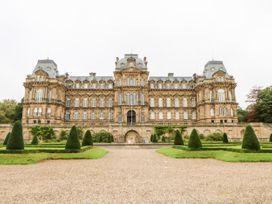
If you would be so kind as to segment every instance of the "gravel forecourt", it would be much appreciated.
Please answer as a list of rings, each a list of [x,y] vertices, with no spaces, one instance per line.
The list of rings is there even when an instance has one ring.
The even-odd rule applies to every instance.
[[[175,159],[166,157],[155,152],[157,150],[151,149],[123,148],[109,148],[109,153],[104,158],[95,160],[63,160],[45,161],[37,164],[27,165],[18,165],[0,166],[0,203],[91,203],[163,203],[247,203],[272,203],[272,163],[230,163],[209,159]]]

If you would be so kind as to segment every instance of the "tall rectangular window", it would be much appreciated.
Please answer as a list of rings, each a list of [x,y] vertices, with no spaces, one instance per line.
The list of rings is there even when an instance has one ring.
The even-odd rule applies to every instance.
[[[171,98],[167,98],[166,102],[166,106],[169,107],[171,107]]]
[[[89,99],[85,98],[83,100],[83,107],[88,107],[88,100]]]
[[[177,98],[175,98],[175,107],[179,107],[179,99]]]
[[[68,111],[66,111],[65,118],[66,120],[70,120],[70,112]]]
[[[66,98],[66,107],[70,107],[71,102],[70,98]]]
[[[163,107],[163,99],[161,98],[160,97],[158,101],[159,107]]]
[[[74,106],[77,107],[79,107],[80,103],[80,102],[79,98],[75,98]]]
[[[78,120],[79,116],[78,112],[74,112],[74,120]]]
[[[87,112],[85,110],[83,113],[83,117],[82,115],[83,119],[83,120],[87,120]]]
[[[150,98],[150,107],[155,107],[155,102],[154,98]]]
[[[35,100],[38,102],[41,102],[43,98],[43,90],[42,89],[38,89],[36,92]]]

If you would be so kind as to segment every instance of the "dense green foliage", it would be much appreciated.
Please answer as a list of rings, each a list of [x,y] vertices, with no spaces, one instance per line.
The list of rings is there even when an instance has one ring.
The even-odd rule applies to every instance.
[[[77,127],[77,132],[79,139],[82,139],[83,137],[83,129],[79,127]]]
[[[93,141],[92,136],[90,130],[87,130],[84,135],[82,143],[82,146],[88,146],[93,145]]]
[[[9,123],[13,123],[18,120],[21,120],[22,116],[22,103],[18,103],[14,100],[9,100],[7,99],[0,102],[0,123],[2,124]]]
[[[101,132],[94,133],[93,136],[93,142],[102,143],[109,143],[114,142],[113,135],[109,132],[103,131],[99,131]]]
[[[179,130],[175,130],[175,131],[174,145],[184,145],[184,142],[181,134]]]
[[[238,122],[247,122],[248,112],[247,110],[244,110],[240,107],[238,107],[237,112]]]
[[[196,130],[197,129],[193,129],[190,136],[188,144],[188,147],[191,149],[198,149],[202,148],[202,144],[200,140],[199,136]]]
[[[5,138],[4,143],[3,141],[3,145],[7,145],[9,138],[11,134],[10,131]]]
[[[223,135],[223,143],[226,143],[224,144],[229,143],[227,134],[225,132]]]
[[[166,142],[165,136],[162,136],[162,139],[161,139],[163,143]]]
[[[270,142],[272,142],[272,134],[270,134],[269,141]]]
[[[65,130],[61,130],[59,138],[61,140],[67,140],[68,136],[68,132]]]
[[[158,135],[156,134],[152,134],[151,136],[151,140],[150,138],[151,142],[156,143],[158,142]]]
[[[32,135],[33,136],[37,136],[39,139],[44,140],[49,140],[54,139],[56,138],[55,133],[52,127],[48,126],[40,126],[39,125],[31,127],[30,132]]]
[[[256,109],[257,119],[262,122],[271,123],[272,123],[272,87],[268,87],[268,88],[261,90],[258,95],[256,103]]]
[[[259,151],[260,149],[260,144],[253,128],[251,127],[253,126],[248,125],[246,128],[243,139],[242,144],[242,148],[245,149]]]
[[[74,151],[80,150],[80,143],[78,135],[78,132],[76,126],[73,126],[70,131],[70,134],[69,134],[65,148],[67,150],[76,150]]]
[[[167,133],[171,135],[173,132],[174,134],[174,130],[176,129],[179,129],[181,133],[181,134],[185,131],[186,127],[187,126],[179,126],[175,125],[171,126],[167,125],[157,125],[159,126],[155,126],[154,129],[155,134],[160,137],[162,135]]]
[[[24,145],[23,134],[22,125],[20,121],[16,121],[12,129],[12,131],[10,136],[8,140],[8,142],[6,148],[9,150],[22,150],[24,149]]]
[[[211,133],[208,135],[207,136],[205,139],[205,140],[210,141],[222,141],[223,139],[223,134],[220,132],[213,132],[215,133]]]
[[[31,143],[33,145],[38,145],[39,143],[38,136],[36,135],[34,135],[32,140]]]

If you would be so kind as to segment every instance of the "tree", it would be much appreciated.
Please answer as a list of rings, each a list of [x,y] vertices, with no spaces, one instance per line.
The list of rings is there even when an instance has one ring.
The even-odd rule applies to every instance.
[[[76,126],[73,126],[70,131],[70,134],[69,134],[65,148],[66,150],[70,150],[79,151],[80,149],[80,143]]]
[[[272,123],[272,87],[269,87],[262,90],[258,93],[258,95],[256,103],[256,111],[257,119],[262,122],[268,123]]]
[[[92,146],[93,145],[93,141],[92,136],[90,130],[87,130],[84,135],[82,143],[82,146]]]
[[[227,134],[225,132],[223,135],[223,143],[229,143]]]
[[[184,145],[184,143],[182,137],[182,136],[179,130],[175,130],[175,131],[174,145]]]
[[[0,123],[4,124],[5,123],[13,123],[15,119],[16,115],[16,110],[17,102],[14,100],[4,99],[6,100],[1,101],[0,104]]]
[[[269,142],[272,142],[272,134],[270,134]]]
[[[33,126],[30,131],[33,136],[35,136],[35,135],[39,138],[43,140],[47,140],[54,139],[55,137],[55,133],[52,127],[48,126],[42,126],[36,125],[38,126]]]
[[[4,143],[3,141],[3,145],[7,145],[9,138],[11,134],[10,131],[5,138]]]
[[[188,147],[192,149],[198,149],[202,148],[202,144],[200,140],[199,136],[196,130],[194,129],[193,129],[190,136],[188,144]]]
[[[31,143],[33,145],[38,145],[39,141],[37,135],[34,135],[32,140]]]
[[[246,110],[244,110],[240,107],[238,107],[237,112],[238,122],[247,122],[248,111]]]
[[[11,135],[10,136],[8,140],[7,147],[5,147],[9,150],[23,150],[24,148],[24,143],[23,136],[22,125],[20,121],[16,121],[12,129]]]
[[[245,149],[259,151],[260,149],[260,144],[256,135],[254,131],[254,130],[251,125],[248,125],[246,128],[243,139],[242,144],[242,148]]]

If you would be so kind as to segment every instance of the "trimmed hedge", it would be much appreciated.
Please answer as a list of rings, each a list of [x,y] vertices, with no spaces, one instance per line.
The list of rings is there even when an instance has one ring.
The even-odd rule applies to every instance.
[[[114,140],[113,135],[109,132],[103,131],[99,131],[101,132],[94,133],[93,136],[93,142],[102,143],[109,143],[114,142]]]
[[[181,134],[179,130],[175,130],[175,131],[174,145],[184,145],[184,142]]]
[[[223,143],[226,143],[224,144],[229,143],[227,134],[225,132],[223,135]]]
[[[194,129],[193,129],[190,136],[188,144],[188,147],[191,149],[200,149],[202,148],[202,144],[200,140],[199,136],[196,130]]]
[[[90,130],[87,130],[84,135],[82,143],[82,146],[88,146],[88,145],[92,146],[93,145],[93,141],[92,136]]]
[[[78,135],[78,131],[76,127],[77,126],[73,126],[71,129],[69,136],[67,140],[67,142],[65,148],[67,150],[75,151],[79,151],[80,149],[80,143]]]
[[[34,136],[31,142],[32,145],[38,145],[39,143],[39,141],[37,135],[34,135]]]
[[[13,150],[23,150],[24,148],[24,142],[23,138],[22,125],[20,121],[16,121],[12,129],[12,131],[7,143],[6,149]]]
[[[7,145],[9,138],[11,134],[10,131],[5,138],[4,143],[3,141],[3,145]]]
[[[242,144],[242,148],[245,149],[250,150],[259,151],[261,147],[260,148],[260,144],[256,135],[254,131],[254,130],[251,125],[248,125],[246,128],[243,139]]]

